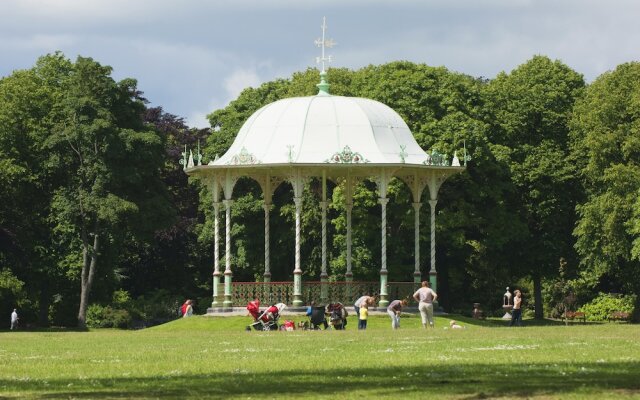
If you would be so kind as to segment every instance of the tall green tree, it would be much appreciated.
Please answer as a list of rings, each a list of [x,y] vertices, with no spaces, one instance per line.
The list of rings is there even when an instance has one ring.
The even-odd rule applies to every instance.
[[[621,64],[613,71],[601,75],[589,86],[583,99],[577,103],[572,123],[572,131],[574,158],[578,161],[587,197],[577,208],[579,219],[574,232],[577,239],[576,249],[581,257],[581,271],[582,281],[587,287],[607,291],[619,291],[640,295],[640,199],[637,195],[640,191],[640,62]],[[636,310],[640,310],[640,301],[636,306]]]
[[[42,326],[47,324],[52,295],[58,294],[66,279],[64,271],[55,267],[58,253],[52,241],[49,217],[53,188],[60,184],[60,176],[56,171],[55,160],[43,148],[43,143],[51,127],[51,122],[47,117],[59,93],[59,80],[55,77],[67,73],[71,64],[58,55],[40,58],[33,69],[19,70],[0,81],[0,263],[30,295],[24,296],[18,304],[24,321],[33,321],[37,318]],[[7,301],[1,301],[6,314],[13,305]]]
[[[526,226],[526,231],[514,241],[518,261],[512,270],[512,277],[529,275],[533,279],[536,317],[543,318],[541,287],[542,278],[556,273],[556,266],[561,256],[573,263],[576,259],[572,246],[571,230],[575,223],[574,209],[581,192],[575,164],[569,159],[569,122],[574,104],[583,92],[585,85],[582,76],[559,61],[553,61],[543,56],[536,56],[510,73],[501,73],[487,86],[488,121],[492,124],[490,141],[503,146],[502,158],[507,163],[511,182],[518,196],[517,216],[520,222]]]
[[[112,243],[121,246],[130,235],[149,235],[166,221],[171,213],[164,186],[159,178],[159,170],[163,163],[164,143],[156,131],[143,125],[144,104],[138,97],[135,81],[129,78],[117,83],[111,77],[111,67],[101,65],[90,58],[79,57],[67,74],[57,77],[63,82],[59,96],[48,117],[54,122],[44,146],[68,173],[64,177],[64,184],[55,190],[52,205],[56,230],[70,237],[69,244],[81,250],[80,301],[78,313],[78,326],[85,327],[86,313],[101,255],[117,256],[117,247],[111,248]]]

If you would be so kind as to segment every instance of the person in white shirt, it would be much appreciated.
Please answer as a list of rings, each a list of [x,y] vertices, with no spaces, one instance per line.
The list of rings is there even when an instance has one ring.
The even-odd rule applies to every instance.
[[[422,287],[415,292],[413,296],[416,301],[419,302],[419,310],[421,314],[423,327],[426,329],[428,321],[430,327],[434,329],[433,307],[433,303],[438,297],[435,291],[432,290],[428,281],[422,281]]]
[[[17,329],[18,325],[18,316],[17,311],[15,308],[11,314],[11,328],[9,329],[13,330]]]
[[[359,317],[359,309],[364,305],[368,306],[366,307],[372,307],[375,303],[375,299],[371,296],[365,295],[360,297],[355,301],[354,305],[354,309],[357,316]]]

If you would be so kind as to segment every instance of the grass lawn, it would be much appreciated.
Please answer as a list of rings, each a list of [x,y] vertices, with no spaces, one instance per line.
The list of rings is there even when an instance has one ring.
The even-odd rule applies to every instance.
[[[372,316],[367,331],[356,331],[357,321],[353,318],[345,331],[244,332],[249,317],[194,317],[139,331],[101,330],[86,332],[0,332],[0,398],[97,398],[226,398],[246,399],[271,398],[398,398],[467,399],[500,398],[574,399],[640,398],[640,326],[627,324],[563,325],[534,326],[531,322],[522,328],[507,328],[502,321],[484,322],[479,325],[460,317],[465,330],[444,329],[449,319],[437,318],[437,329],[427,331],[421,330],[419,316],[403,316],[401,330],[391,331],[389,317]]]

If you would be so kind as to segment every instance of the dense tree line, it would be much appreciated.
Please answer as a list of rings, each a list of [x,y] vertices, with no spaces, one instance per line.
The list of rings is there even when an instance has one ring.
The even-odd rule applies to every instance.
[[[201,143],[206,161],[226,152],[244,121],[260,107],[284,97],[315,95],[318,72],[312,69],[245,90],[226,107],[209,114],[212,130],[189,129],[181,118],[149,106],[133,80],[113,81],[111,69],[83,56],[73,62],[58,53],[40,58],[32,69],[16,71],[0,81],[0,316],[18,304],[25,319],[35,324],[85,325],[89,304],[123,307],[143,319],[171,312],[171,305],[183,296],[194,297],[201,312],[210,304],[213,230],[211,196],[196,182],[190,183],[177,162],[185,144],[192,149]],[[411,62],[397,62],[355,70],[329,69],[331,94],[372,98],[390,106],[405,119],[421,147],[451,154],[464,143],[472,156],[465,173],[451,177],[441,189],[438,203],[437,246],[440,299],[447,310],[469,310],[473,301],[496,306],[506,285],[523,287],[535,303],[537,316],[542,317],[545,294],[561,279],[571,281],[577,296],[585,303],[602,291],[636,295],[640,290],[640,199],[640,63],[624,64],[587,85],[580,74],[560,62],[538,55],[515,69],[488,80]],[[261,193],[258,184],[246,178],[236,184],[233,214],[233,266],[235,281],[261,279],[264,268]],[[354,194],[353,223],[353,273],[356,280],[376,280],[380,269],[379,208],[374,184],[363,181]],[[413,213],[410,191],[398,180],[389,187],[388,250],[390,280],[412,281],[413,259]],[[273,280],[292,280],[294,212],[291,187],[285,183],[276,190],[271,220]],[[321,264],[319,182],[312,180],[305,194],[302,245],[304,280],[318,280]],[[345,217],[341,185],[331,185],[332,204],[329,213],[330,275],[341,280],[345,271]],[[429,248],[429,229],[423,223],[421,244]],[[420,264],[428,269],[430,255],[423,250]],[[421,221],[429,221],[428,207],[421,207]],[[168,305],[153,312],[149,303]]]

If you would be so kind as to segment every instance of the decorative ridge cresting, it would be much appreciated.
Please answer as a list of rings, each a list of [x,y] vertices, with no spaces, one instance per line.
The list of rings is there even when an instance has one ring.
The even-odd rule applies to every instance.
[[[364,158],[359,152],[353,152],[348,145],[343,148],[342,152],[337,152],[332,155],[329,159],[325,160],[325,163],[333,163],[352,164],[369,163],[369,160]]]

